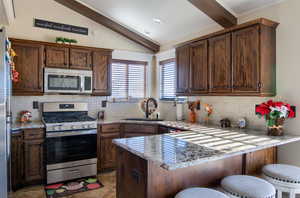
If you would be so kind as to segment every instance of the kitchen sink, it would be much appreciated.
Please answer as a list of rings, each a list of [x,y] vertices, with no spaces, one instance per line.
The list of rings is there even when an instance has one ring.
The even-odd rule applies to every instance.
[[[157,119],[143,118],[128,118],[123,120],[134,121],[163,121],[163,119]]]

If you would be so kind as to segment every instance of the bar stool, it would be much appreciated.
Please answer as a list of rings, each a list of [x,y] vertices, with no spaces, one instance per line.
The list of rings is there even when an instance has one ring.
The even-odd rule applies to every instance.
[[[295,166],[280,164],[271,164],[263,167],[263,177],[268,181],[274,185],[277,191],[277,196],[278,198],[282,198],[282,193],[285,192],[289,193],[289,197],[291,198],[295,198],[296,194],[300,194],[300,168]]]
[[[222,193],[218,191],[212,190],[213,189],[201,188],[195,187],[193,188],[189,188],[182,191],[178,193],[175,197],[176,198],[229,198],[229,197]]]
[[[256,177],[243,175],[235,175],[233,176],[229,176],[224,178],[221,182],[221,186],[223,189],[225,194],[232,198],[275,198],[276,194],[276,191],[273,185],[266,181],[262,179]]]

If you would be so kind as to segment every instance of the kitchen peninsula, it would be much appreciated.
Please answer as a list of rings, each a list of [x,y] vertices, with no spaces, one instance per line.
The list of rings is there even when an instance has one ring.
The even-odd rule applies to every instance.
[[[143,137],[126,138],[113,140],[118,147],[117,156],[117,198],[139,198],[143,197],[150,198],[171,198],[179,191],[188,187],[197,186],[216,186],[222,178],[228,175],[241,174],[255,175],[260,173],[260,168],[266,164],[276,163],[277,159],[277,146],[293,142],[300,140],[300,136],[292,136],[274,137],[263,135],[263,132],[256,131],[226,130],[198,125],[187,125],[183,128],[191,130],[183,132]],[[171,122],[165,125],[173,125]]]

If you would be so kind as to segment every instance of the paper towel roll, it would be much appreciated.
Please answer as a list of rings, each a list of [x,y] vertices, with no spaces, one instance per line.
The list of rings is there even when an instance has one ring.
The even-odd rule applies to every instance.
[[[176,117],[177,121],[182,121],[183,119],[183,104],[182,103],[178,103],[176,106]]]

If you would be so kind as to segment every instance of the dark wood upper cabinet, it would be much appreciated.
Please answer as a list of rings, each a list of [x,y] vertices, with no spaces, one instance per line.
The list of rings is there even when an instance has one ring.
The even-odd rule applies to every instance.
[[[33,43],[29,41],[25,42],[16,40],[12,40],[12,47],[15,51],[17,55],[14,60],[16,68],[20,75],[19,82],[13,83],[13,95],[43,95],[43,74],[44,62],[43,60],[44,46],[40,44]]]
[[[92,70],[92,51],[88,49],[70,48],[70,69],[79,69],[88,70]]]
[[[251,27],[234,32],[233,31],[232,38],[233,64],[233,92],[240,92],[240,93],[244,92],[249,93],[253,92],[255,93],[259,92],[260,84],[259,86],[260,81],[259,74],[260,65],[259,61],[260,51],[259,44],[260,46],[259,39],[259,25]]]
[[[214,95],[237,96],[276,96],[276,29],[278,23],[265,19],[258,19],[231,28],[222,30],[185,43],[179,46],[176,51],[177,61],[177,95]],[[190,82],[188,85],[187,80]]]
[[[65,69],[69,68],[69,48],[64,47],[46,46],[45,47],[45,67],[61,68],[65,68]]]
[[[222,35],[209,39],[209,78],[210,92],[213,93],[230,93],[232,90],[232,77],[231,54],[231,35],[229,32],[228,34]]]
[[[111,68],[112,52],[110,51],[94,51],[92,55],[93,69],[93,95],[102,96],[107,96],[111,95]]]
[[[189,46],[185,46],[176,49],[176,67],[177,69],[176,74],[177,78],[176,85],[176,93],[180,95],[185,93],[189,91],[189,84],[190,66],[190,48]]]
[[[191,45],[190,52],[191,59],[190,66],[190,74],[189,78],[190,82],[189,91],[192,94],[198,94],[207,93],[208,91],[208,59],[207,40],[197,42]]]

